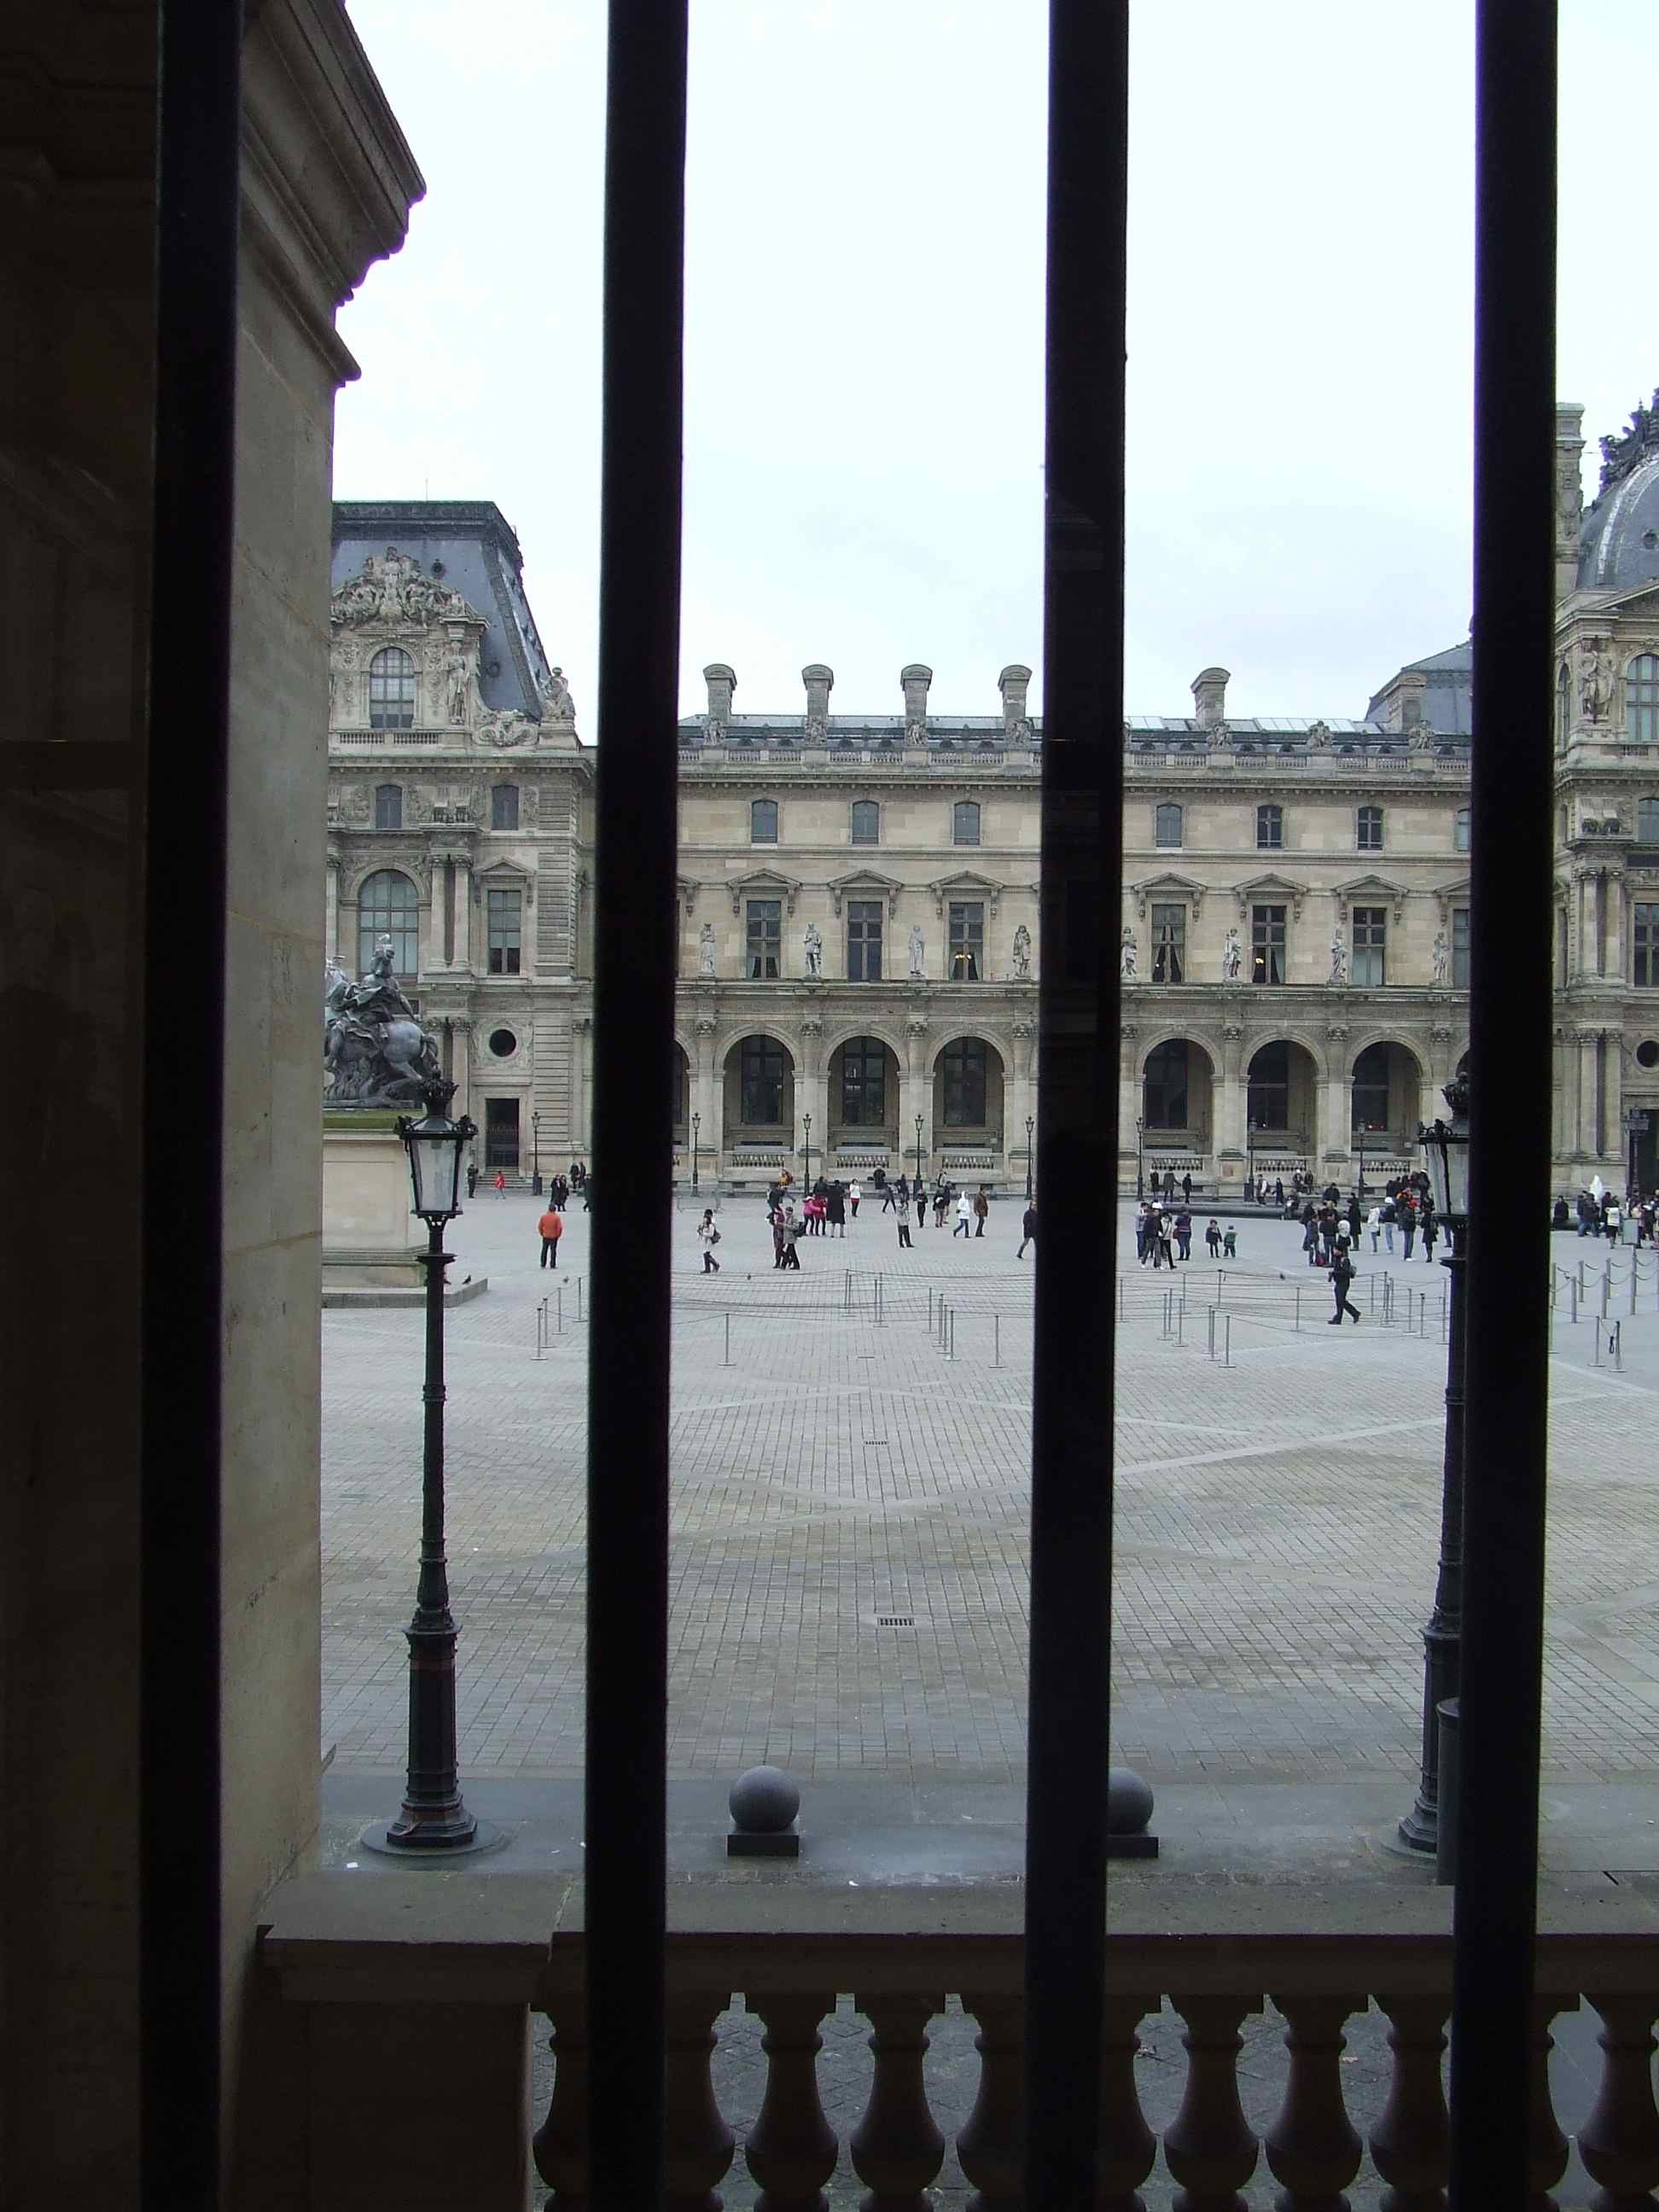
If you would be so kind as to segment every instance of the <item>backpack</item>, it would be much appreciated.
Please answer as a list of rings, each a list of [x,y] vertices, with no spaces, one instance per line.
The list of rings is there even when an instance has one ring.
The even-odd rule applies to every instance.
[[[709,1241],[710,1244],[716,1244],[721,1240],[720,1232],[716,1225],[711,1224]]]

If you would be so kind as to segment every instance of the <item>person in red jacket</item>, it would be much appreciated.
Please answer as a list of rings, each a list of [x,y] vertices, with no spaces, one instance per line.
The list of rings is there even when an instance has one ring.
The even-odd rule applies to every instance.
[[[556,1271],[559,1241],[564,1232],[564,1220],[560,1212],[550,1207],[539,1218],[538,1230],[541,1238],[541,1266],[544,1268],[550,1267]]]

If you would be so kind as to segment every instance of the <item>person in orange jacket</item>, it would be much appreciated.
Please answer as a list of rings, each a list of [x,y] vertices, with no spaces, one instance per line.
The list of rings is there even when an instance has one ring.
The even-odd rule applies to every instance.
[[[564,1222],[562,1213],[550,1206],[538,1219],[538,1230],[541,1238],[541,1266],[544,1268],[550,1267],[556,1271],[559,1241],[564,1232]]]

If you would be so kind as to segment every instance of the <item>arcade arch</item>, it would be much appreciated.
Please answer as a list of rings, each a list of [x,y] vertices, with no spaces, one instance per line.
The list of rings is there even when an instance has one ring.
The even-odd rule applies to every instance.
[[[726,1050],[723,1064],[723,1140],[726,1146],[763,1145],[793,1149],[796,1066],[793,1054],[782,1040],[766,1031],[753,1031],[736,1039]]]
[[[1180,1135],[1200,1150],[1207,1149],[1213,1122],[1215,1066],[1206,1047],[1190,1037],[1177,1036],[1164,1039],[1148,1049],[1142,1069],[1140,1110],[1144,1133],[1151,1141]]]

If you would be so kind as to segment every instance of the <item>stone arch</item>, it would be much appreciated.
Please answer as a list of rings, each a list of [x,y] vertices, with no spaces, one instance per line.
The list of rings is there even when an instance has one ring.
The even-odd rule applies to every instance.
[[[725,1045],[720,1059],[723,1141],[727,1148],[753,1147],[763,1152],[774,1149],[793,1157],[797,1078],[800,1062],[800,1047],[774,1024],[748,1024]],[[781,1061],[760,1051],[746,1062],[744,1048],[751,1044],[775,1047]]]
[[[1149,1041],[1143,1048],[1138,1048],[1135,1073],[1138,1080],[1144,1077],[1146,1061],[1158,1047],[1175,1041],[1184,1041],[1200,1046],[1208,1057],[1212,1069],[1220,1070],[1224,1061],[1220,1042],[1192,1025],[1185,1026],[1171,1022],[1152,1031]]]
[[[1246,1133],[1279,1142],[1285,1151],[1312,1155],[1317,1138],[1320,1084],[1325,1079],[1321,1055],[1290,1030],[1281,1030],[1248,1043],[1243,1059],[1246,1102]]]
[[[900,1119],[905,1062],[900,1049],[876,1026],[854,1030],[836,1041],[823,1056],[826,1083],[827,1137],[830,1149],[868,1147],[892,1150],[901,1146]],[[880,1048],[879,1073],[871,1064],[872,1054],[852,1057],[853,1048],[866,1042]]]
[[[694,1079],[695,1058],[676,1036],[671,1048],[672,1066],[672,1140],[678,1146],[689,1142],[690,1120]]]
[[[1349,1135],[1391,1140],[1396,1145],[1409,1145],[1421,1115],[1422,1095],[1428,1072],[1425,1057],[1416,1046],[1384,1030],[1364,1040],[1351,1052],[1347,1072],[1350,1090]]]
[[[1006,1054],[997,1040],[964,1022],[940,1041],[933,1056],[930,1088],[935,1151],[951,1142],[1001,1146],[1008,1074]],[[983,1048],[977,1055],[967,1049],[975,1045]]]
[[[349,873],[342,871],[342,897],[357,904],[363,884],[377,873],[386,872],[405,876],[416,887],[417,903],[425,903],[429,896],[429,885],[424,865],[402,854],[394,857],[372,853],[353,863]]]
[[[1138,1109],[1144,1134],[1152,1142],[1165,1137],[1178,1138],[1207,1151],[1214,1121],[1217,1077],[1221,1063],[1219,1054],[1188,1031],[1176,1029],[1154,1039],[1139,1060]]]
[[[831,1054],[850,1039],[866,1035],[878,1038],[891,1050],[901,1068],[906,1066],[906,1045],[903,1035],[896,1030],[890,1021],[879,1018],[860,1020],[849,1017],[832,1028],[827,1028],[822,1044],[823,1063],[827,1066]]]
[[[1010,1047],[982,1024],[977,1025],[966,1019],[951,1025],[934,1043],[929,1073],[936,1072],[939,1058],[948,1047],[966,1038],[976,1038],[989,1047],[997,1055],[1003,1075],[1006,1079],[1010,1066]]]

